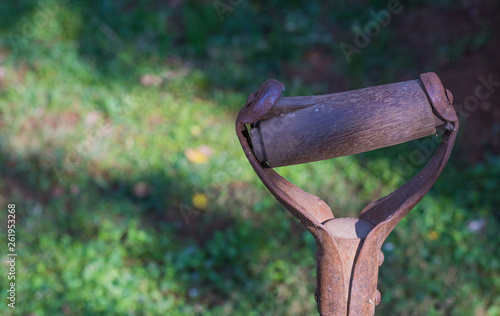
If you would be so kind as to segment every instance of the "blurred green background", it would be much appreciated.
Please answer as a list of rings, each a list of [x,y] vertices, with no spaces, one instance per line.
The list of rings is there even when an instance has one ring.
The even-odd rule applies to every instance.
[[[0,236],[6,236],[7,204],[16,203],[17,299],[15,312],[7,306],[7,240],[1,237],[1,315],[316,315],[314,241],[307,231],[277,203],[260,182],[244,156],[234,132],[235,116],[249,95],[270,77],[285,82],[287,96],[322,94],[417,78],[421,72],[435,71],[454,95],[461,119],[461,134],[449,163],[434,188],[395,229],[384,246],[385,261],[381,268],[379,284],[383,302],[377,308],[378,315],[500,315],[500,183],[500,88],[492,84],[487,98],[473,99],[482,79],[500,82],[500,28],[499,1],[488,0],[425,0],[401,1],[402,9],[368,44],[347,61],[340,47],[343,42],[354,46],[355,30],[374,20],[372,13],[388,8],[388,0],[319,2],[305,1],[61,0],[1,1],[0,6],[0,194]],[[325,199],[337,216],[357,215],[366,204],[393,191],[417,172],[428,158],[429,139],[349,157],[278,169],[280,173],[303,189]]]

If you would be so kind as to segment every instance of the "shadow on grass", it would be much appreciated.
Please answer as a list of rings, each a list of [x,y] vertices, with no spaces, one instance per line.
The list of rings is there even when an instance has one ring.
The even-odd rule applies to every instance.
[[[105,308],[87,295],[92,291],[106,291],[108,281],[116,285],[116,290],[124,295],[130,291],[141,292],[133,278],[143,278],[150,288],[139,297],[131,295],[129,300],[139,300],[131,308],[137,313],[154,311],[155,300],[155,291],[159,291],[162,301],[173,300],[178,312],[188,314],[192,312],[191,307],[216,308],[229,304],[244,310],[263,301],[274,306],[281,301],[272,298],[276,280],[267,279],[274,269],[265,266],[290,255],[291,250],[297,252],[289,266],[279,267],[278,273],[291,273],[286,270],[304,260],[299,254],[305,250],[313,261],[313,244],[304,244],[301,231],[293,233],[288,225],[280,224],[280,220],[291,221],[283,211],[267,217],[270,222],[260,222],[258,217],[239,215],[237,202],[227,204],[225,209],[210,206],[204,210],[195,210],[186,199],[192,196],[192,189],[185,178],[168,178],[162,174],[140,174],[134,179],[108,178],[105,185],[90,179],[75,182],[75,172],[60,173],[47,168],[47,163],[36,157],[16,157],[4,152],[0,159],[6,167],[2,172],[2,196],[17,205],[20,217],[17,230],[23,247],[20,251],[27,276],[35,278],[24,285],[25,298],[46,295],[55,298],[42,307],[46,313],[68,309],[73,312],[106,313],[117,314],[124,297],[107,293]],[[122,285],[119,279],[112,278],[114,271],[133,279],[128,283]],[[43,262],[55,260],[49,269],[40,268],[39,259]],[[19,304],[28,307],[40,307],[21,298]],[[86,270],[95,265],[99,273],[91,273]],[[42,288],[38,287],[35,279],[40,279],[46,285]],[[138,183],[148,183],[148,188],[138,188]],[[297,277],[285,278],[290,282],[298,282]],[[41,180],[49,185],[44,188],[38,186]],[[113,279],[104,282],[106,274]],[[309,288],[315,282],[311,278]]]

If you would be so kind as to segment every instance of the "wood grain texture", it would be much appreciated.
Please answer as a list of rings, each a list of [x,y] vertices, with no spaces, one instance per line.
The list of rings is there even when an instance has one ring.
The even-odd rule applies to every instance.
[[[297,97],[280,97],[271,111],[266,115],[266,119],[260,122],[250,131],[254,153],[261,162],[267,161],[271,167],[276,167],[316,161],[359,153],[406,142],[437,133],[435,127],[440,123],[436,120],[422,84],[421,80],[414,80],[326,95]]]

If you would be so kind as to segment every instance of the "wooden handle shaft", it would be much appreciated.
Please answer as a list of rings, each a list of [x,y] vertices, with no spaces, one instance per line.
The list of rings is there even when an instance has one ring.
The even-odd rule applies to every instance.
[[[421,80],[407,81],[326,95],[299,97],[280,97],[270,112],[250,131],[254,153],[259,161],[263,162],[267,161],[271,167],[276,167],[316,161],[363,152],[406,142],[436,133],[436,126],[442,123],[435,117]]]

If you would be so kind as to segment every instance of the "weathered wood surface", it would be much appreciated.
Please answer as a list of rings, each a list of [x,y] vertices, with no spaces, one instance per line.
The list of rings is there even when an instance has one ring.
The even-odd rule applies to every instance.
[[[433,114],[431,105],[427,97],[421,80],[407,81],[326,95],[294,97],[281,97],[263,121],[259,122],[251,131],[252,144],[255,155],[262,162],[267,161],[271,167],[276,167],[316,161],[359,153],[406,142],[437,133],[435,127],[442,124]]]

